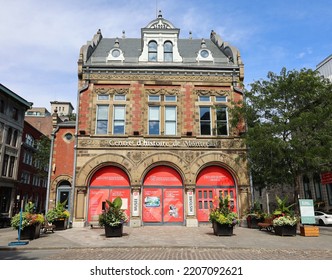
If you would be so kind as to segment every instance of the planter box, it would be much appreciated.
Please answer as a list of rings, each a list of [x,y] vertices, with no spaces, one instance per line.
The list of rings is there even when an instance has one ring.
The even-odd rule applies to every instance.
[[[232,236],[233,234],[233,230],[234,226],[225,225],[214,222],[213,223],[213,231],[215,235],[220,236]]]
[[[68,219],[57,219],[53,221],[52,224],[55,225],[54,231],[55,230],[63,230],[67,229],[68,223]]]
[[[108,237],[122,237],[123,233],[123,224],[121,224],[117,226],[112,226],[106,225],[105,228],[105,236]]]
[[[35,225],[26,226],[22,231],[21,229],[20,235],[20,239],[25,240],[31,240],[36,239],[40,237],[41,224],[33,224]]]
[[[318,237],[319,235],[319,227],[315,226],[305,225],[304,226],[300,226],[300,232],[301,236],[305,236]]]
[[[296,236],[297,229],[297,225],[292,226],[288,225],[283,225],[285,226],[274,226],[274,230],[276,235],[285,236]]]

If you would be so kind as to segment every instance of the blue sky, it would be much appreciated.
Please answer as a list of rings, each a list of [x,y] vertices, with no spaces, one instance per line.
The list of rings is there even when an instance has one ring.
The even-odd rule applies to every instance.
[[[315,69],[317,64],[332,54],[332,0],[259,0],[235,0],[231,1],[217,0],[130,0],[123,1],[107,0],[0,0],[0,38],[1,42],[0,53],[0,83],[32,103],[34,107],[45,107],[50,111],[50,101],[70,101],[76,109],[77,91],[77,63],[80,47],[92,38],[98,29],[101,29],[103,37],[110,38],[121,37],[124,29],[127,38],[139,38],[141,29],[155,18],[158,10],[162,10],[162,15],[180,29],[180,38],[188,38],[191,30],[193,38],[209,38],[212,29],[226,41],[239,49],[245,66],[245,87],[256,80],[265,79],[269,71],[279,73],[283,66],[289,70],[307,68]]]

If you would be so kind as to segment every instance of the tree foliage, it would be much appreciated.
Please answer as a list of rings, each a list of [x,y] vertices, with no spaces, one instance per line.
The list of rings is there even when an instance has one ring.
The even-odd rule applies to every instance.
[[[36,142],[36,148],[37,146],[36,152],[34,155],[34,161],[38,163],[37,165],[39,168],[39,172],[37,172],[41,175],[44,175],[45,171],[47,171],[49,164],[50,154],[50,150],[51,142],[49,138],[45,136],[43,136],[38,140]]]
[[[265,186],[269,184],[293,184],[297,190],[297,179],[299,175],[309,172],[318,172],[330,165],[332,157],[332,84],[315,71],[306,69],[287,71],[284,67],[279,75],[269,72],[266,80],[257,81],[250,85],[250,90],[245,90],[245,100],[233,108],[234,122],[245,119],[247,127],[246,132],[243,136],[248,149],[249,162],[254,184]]]

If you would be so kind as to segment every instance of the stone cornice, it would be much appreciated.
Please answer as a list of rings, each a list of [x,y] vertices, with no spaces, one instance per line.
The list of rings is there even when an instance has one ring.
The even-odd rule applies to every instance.
[[[108,81],[137,81],[142,80],[155,82],[156,81],[175,81],[198,82],[203,82],[225,83],[230,84],[233,80],[232,76],[214,75],[193,75],[190,72],[187,76],[185,75],[174,75],[158,74],[144,75],[146,74],[125,74],[95,73],[87,73],[83,74],[83,79],[87,80]]]

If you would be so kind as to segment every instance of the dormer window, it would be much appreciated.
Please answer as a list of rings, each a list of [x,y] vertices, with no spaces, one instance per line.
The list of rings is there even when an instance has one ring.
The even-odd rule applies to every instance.
[[[164,44],[164,61],[167,62],[172,62],[173,60],[173,46],[172,42],[168,41],[167,40]]]
[[[148,45],[148,61],[151,61],[156,62],[157,60],[157,42],[155,41],[150,41]]]

